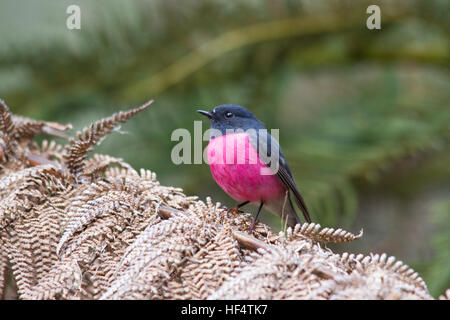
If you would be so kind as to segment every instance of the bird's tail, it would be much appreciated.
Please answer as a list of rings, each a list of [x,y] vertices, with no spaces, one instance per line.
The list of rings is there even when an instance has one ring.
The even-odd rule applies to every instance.
[[[266,205],[269,210],[278,216],[280,216],[287,224],[287,226],[294,228],[295,225],[301,223],[300,219],[296,212],[294,208],[289,194],[287,194],[286,197],[276,200],[266,202]]]

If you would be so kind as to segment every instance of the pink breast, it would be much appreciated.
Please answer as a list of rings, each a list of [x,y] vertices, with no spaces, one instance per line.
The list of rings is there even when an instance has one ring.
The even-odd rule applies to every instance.
[[[267,173],[268,168],[259,158],[256,151],[250,143],[248,136],[244,133],[235,133],[217,137],[210,140],[207,149],[207,156],[212,175],[218,184],[229,196],[238,201],[247,201],[256,202],[265,201],[276,198],[283,197],[285,193],[285,188],[275,175],[260,174],[262,169]]]

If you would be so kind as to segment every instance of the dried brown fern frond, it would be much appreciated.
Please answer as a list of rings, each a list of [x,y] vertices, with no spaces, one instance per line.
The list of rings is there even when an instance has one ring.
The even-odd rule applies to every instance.
[[[344,242],[349,242],[354,241],[362,237],[363,233],[362,229],[359,234],[355,235],[347,231],[341,229],[325,228],[321,229],[320,224],[312,223],[305,223],[301,225],[300,224],[295,226],[294,230],[288,228],[288,238],[294,238],[299,236],[303,236],[310,239],[321,242],[337,243]]]
[[[200,248],[200,244],[206,244],[215,235],[215,230],[207,228],[200,228],[201,220],[183,215],[174,215],[168,220],[147,227],[137,238],[125,253],[124,257],[118,266],[117,278],[103,296],[104,299],[129,299],[142,297],[158,299],[170,298],[170,291],[163,289],[168,285],[168,281],[172,279],[172,275],[181,271],[187,257],[193,256]]]
[[[2,161],[0,170],[0,293],[15,291],[20,299],[383,299],[432,299],[423,280],[409,267],[387,255],[334,254],[330,249],[320,247],[322,242],[343,242],[357,240],[362,234],[355,235],[342,229],[322,228],[315,223],[299,225],[275,235],[267,225],[259,223],[252,232],[247,231],[253,217],[247,213],[232,213],[208,198],[204,202],[193,196],[186,196],[180,188],[160,185],[154,172],[142,169],[138,173],[123,160],[106,155],[95,155],[88,160],[85,154],[118,124],[151,104],[98,121],[78,134],[79,141],[72,139],[64,154],[62,147],[52,142],[44,142],[40,148],[35,142],[25,143],[13,134],[15,123],[6,105],[0,102],[0,157]]]
[[[7,279],[6,280],[7,275],[8,261],[7,257],[8,255],[6,251],[6,247],[4,243],[0,243],[0,300],[3,297]]]
[[[380,255],[378,254],[372,254],[368,256],[349,254],[345,253],[340,256],[340,261],[350,266],[351,268],[356,269],[360,272],[367,272],[367,270],[371,270],[380,269],[387,270],[402,278],[405,283],[409,283],[414,286],[423,289],[425,292],[427,289],[426,285],[422,278],[412,269],[401,261],[397,261],[395,257],[389,257],[384,253]]]
[[[64,132],[72,128],[71,124],[64,125],[54,122],[39,121],[16,115],[12,115],[8,107],[4,101],[0,99],[0,164],[6,165],[14,170],[15,169],[26,167],[29,164],[33,165],[40,164],[48,164],[49,162],[43,157],[33,155],[27,145],[36,134],[43,133],[59,137],[67,137]]]
[[[61,239],[61,235],[67,224],[68,214],[74,198],[79,197],[86,189],[86,185],[76,185],[71,174],[60,162],[62,158],[62,148],[54,143],[44,142],[41,149],[34,144],[15,144],[14,149],[25,156],[15,160],[23,162],[18,166],[5,168],[0,175],[1,196],[0,201],[0,237],[2,244],[1,261],[7,260],[11,265],[20,298],[41,299],[93,297],[94,293],[88,292],[85,278],[80,280],[77,291],[65,287],[73,279],[78,278],[75,266],[81,263],[91,262],[91,254],[85,255],[85,248],[94,247],[98,244],[92,240],[96,233],[86,229],[78,241],[83,243],[71,257],[58,258],[57,246]],[[41,128],[45,132],[48,123],[38,123],[14,116],[12,118],[24,120],[15,128],[8,109],[4,105],[3,110],[2,127],[8,132],[14,133],[19,128],[11,141],[16,142],[28,133],[37,133]],[[110,164],[119,164],[130,172],[135,170],[119,159],[107,156],[95,156],[88,164],[106,171]],[[123,120],[145,107],[125,114],[120,113],[113,117],[112,122]],[[120,229],[116,220],[109,223],[112,227],[107,236]],[[129,199],[132,204],[136,203],[134,195]],[[127,205],[122,214],[128,214],[129,210]],[[99,230],[105,230],[104,226],[100,226]],[[133,177],[138,176],[135,171]],[[141,186],[148,185],[148,181]],[[154,180],[150,183],[156,184]]]
[[[142,204],[141,197],[143,189],[141,184],[137,184],[129,179],[121,179],[119,178],[114,181],[100,181],[90,185],[73,201],[68,209],[68,220],[61,238],[57,247],[57,252],[59,255],[61,250],[71,238],[75,238],[74,234],[86,228],[94,223],[99,218],[115,215],[113,223],[117,223],[119,219],[127,220],[132,218],[133,211],[138,210]],[[90,233],[85,230],[79,241],[74,243],[72,247],[78,246],[80,241],[84,241],[84,239]],[[69,254],[74,249],[71,249],[65,254]]]
[[[117,165],[122,168],[127,170],[134,171],[134,169],[127,163],[122,160],[124,159],[116,158],[111,156],[98,154],[94,154],[91,160],[86,160],[85,171],[85,175],[90,177],[95,176],[100,176],[104,174],[106,170],[110,169],[112,165]]]
[[[8,107],[5,102],[1,99],[0,100],[0,132],[2,132],[8,136],[11,137],[13,133],[14,129],[14,126],[13,122],[11,118],[11,113]]]
[[[27,143],[34,137],[38,134],[43,133],[52,136],[64,138],[68,138],[65,131],[72,129],[71,123],[64,125],[55,122],[39,121],[30,119],[22,116],[13,115],[12,120],[14,124],[14,129],[12,133],[15,140]]]
[[[230,230],[223,228],[215,236],[215,237],[191,257],[188,257],[189,261],[183,269],[181,269],[179,277],[182,281],[176,279],[169,282],[169,287],[175,294],[170,298],[181,299],[185,298],[196,299],[204,299],[214,293],[216,289],[229,279],[234,270],[242,263],[242,257],[239,244],[232,238],[229,235]],[[186,292],[183,297],[182,292]]]
[[[34,297],[40,286],[46,283],[41,279],[51,272],[58,259],[56,252],[56,245],[60,235],[66,204],[63,194],[70,192],[71,187],[64,182],[64,177],[51,170],[40,172],[42,175],[33,175],[29,178],[25,179],[19,190],[14,193],[18,198],[5,198],[17,206],[16,210],[17,214],[2,219],[2,223],[6,224],[5,228],[7,232],[1,234],[8,252],[8,258],[11,263],[13,273],[20,297],[25,299]]]
[[[349,269],[341,264],[341,257],[328,250],[321,249],[319,245],[305,241],[301,242],[295,239],[291,242],[289,241],[283,246],[271,246],[267,249],[260,248],[254,253],[247,256],[245,264],[237,268],[230,279],[211,295],[207,299],[432,299],[422,282],[414,277],[410,278],[406,268],[400,267],[387,267],[379,262],[377,258],[361,263],[362,267],[355,264]]]
[[[65,182],[63,174],[56,168],[50,165],[45,165],[29,168],[27,168],[2,178],[0,181],[0,185],[2,193],[2,197],[0,201],[0,228],[5,228],[17,219],[29,214],[30,210],[36,205],[45,201],[50,195],[58,193],[65,189],[68,183]]]
[[[10,158],[15,155],[16,144],[13,138],[14,126],[13,122],[12,122],[10,110],[4,101],[0,99],[0,164],[8,162]]]
[[[25,140],[27,142],[31,140],[36,135],[40,133],[45,133],[53,136],[67,138],[64,132],[72,128],[71,124],[64,125],[54,122],[39,121],[16,115],[11,115],[9,108],[4,101],[0,99],[0,132],[2,132],[10,138],[8,139],[18,142]]]
[[[66,153],[64,156],[64,162],[70,171],[78,180],[83,181],[84,171],[87,154],[100,140],[102,138],[111,132],[120,122],[124,122],[139,112],[145,109],[153,103],[153,100],[150,101],[139,107],[126,112],[120,112],[116,113],[110,117],[97,121],[81,131],[77,133],[78,140],[71,138],[69,141],[70,145],[66,146]]]
[[[15,157],[15,146],[14,144],[6,133],[0,131],[0,165],[9,162],[11,158]]]
[[[26,153],[26,157],[30,165],[49,164],[60,165],[62,161],[64,146],[60,144],[58,144],[54,141],[43,140],[41,146],[40,146],[33,142],[29,147],[29,152]]]

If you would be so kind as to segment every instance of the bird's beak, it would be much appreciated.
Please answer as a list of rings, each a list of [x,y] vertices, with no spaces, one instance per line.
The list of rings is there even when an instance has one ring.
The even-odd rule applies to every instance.
[[[197,110],[197,112],[209,118],[210,119],[212,118],[212,114],[209,112],[202,110]]]

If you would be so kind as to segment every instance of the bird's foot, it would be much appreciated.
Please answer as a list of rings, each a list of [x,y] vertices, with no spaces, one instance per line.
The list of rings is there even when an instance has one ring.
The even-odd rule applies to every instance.
[[[257,220],[253,220],[252,224],[250,226],[249,231],[253,231],[254,230],[256,225],[258,222]]]
[[[249,226],[245,221],[244,224],[244,231],[246,231],[250,232],[254,231],[255,228],[259,221],[257,221],[253,220],[251,224]]]
[[[235,207],[227,210],[229,211],[227,212],[235,214],[241,213],[245,213],[243,211],[238,208],[240,207]]]
[[[246,201],[244,202],[243,202],[239,204],[233,208],[228,210],[228,212],[236,214],[237,213],[245,213],[239,209],[244,206],[250,202],[251,201]]]

